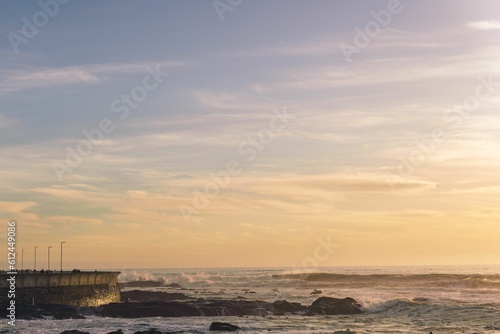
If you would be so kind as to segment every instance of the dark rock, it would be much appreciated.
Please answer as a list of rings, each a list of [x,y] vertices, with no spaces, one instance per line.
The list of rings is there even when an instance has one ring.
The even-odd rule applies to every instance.
[[[360,309],[361,305],[351,298],[337,299],[339,298],[320,297],[309,307],[296,303],[291,303],[284,300],[280,300],[273,303],[262,301],[256,301],[236,299],[228,300],[208,300],[201,298],[195,300],[181,301],[156,301],[113,303],[94,308],[95,314],[99,316],[129,318],[156,317],[215,316],[260,316],[294,314],[319,315],[354,314],[361,313]]]
[[[163,334],[163,332],[156,330],[158,329],[152,328],[150,330],[144,331],[138,331],[133,334]]]
[[[329,315],[346,314],[354,314],[361,313],[360,309],[361,305],[357,301],[352,298],[348,297],[343,299],[338,298],[324,297],[320,297],[308,308],[309,314]]]
[[[259,301],[235,300],[213,300],[205,303],[199,306],[200,311],[202,311],[204,316],[239,316],[250,315],[263,316],[270,315],[274,313],[274,308],[272,304],[267,302]]]
[[[109,334],[124,334],[124,332],[120,329],[118,329],[118,330],[106,333]]]
[[[161,291],[149,291],[133,290],[129,291],[121,292],[121,300],[124,301],[130,300],[131,301],[147,302],[150,301],[165,301],[182,300],[191,299],[182,293],[169,293]]]
[[[149,317],[170,317],[193,316],[200,316],[200,311],[195,307],[190,305],[177,302],[142,302],[138,303],[111,303],[104,306],[98,315],[108,317],[136,318]]]
[[[172,283],[164,286],[167,286],[165,287],[176,288],[180,288],[182,287],[178,284],[176,283]]]
[[[90,334],[89,332],[85,332],[78,330],[67,330],[60,333],[61,334]]]
[[[214,322],[210,325],[209,331],[236,331],[240,329],[240,327],[228,323]]]
[[[307,309],[307,307],[302,305],[299,303],[295,302],[291,303],[285,300],[278,300],[273,303],[273,304],[276,314],[281,315],[285,314],[286,313],[297,313],[303,311]]]
[[[322,294],[322,291],[320,290],[319,290],[316,289],[309,294],[313,295]]]

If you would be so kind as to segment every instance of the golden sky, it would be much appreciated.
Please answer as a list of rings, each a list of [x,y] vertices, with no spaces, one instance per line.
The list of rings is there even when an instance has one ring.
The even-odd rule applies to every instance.
[[[47,247],[51,245],[51,267],[59,268],[60,242],[64,243],[64,268],[262,267],[498,264],[500,251],[500,3],[493,1],[401,2],[389,1],[329,2],[246,1],[223,14],[209,4],[185,2],[84,2],[67,4],[34,36],[23,36],[23,19],[43,10],[36,4],[13,4],[0,16],[5,40],[0,46],[0,215],[4,221],[17,220],[17,253],[24,249],[24,268],[33,267],[34,247],[38,246],[38,269],[47,266]],[[6,231],[1,241],[7,253]],[[93,14],[93,22],[81,13]]]

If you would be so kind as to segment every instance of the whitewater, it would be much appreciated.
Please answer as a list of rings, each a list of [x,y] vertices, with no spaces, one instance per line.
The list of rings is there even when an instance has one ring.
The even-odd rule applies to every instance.
[[[90,316],[81,320],[18,320],[14,329],[2,322],[0,332],[37,333],[59,333],[65,330],[77,329],[94,334],[106,333],[119,329],[126,333],[155,328],[164,332],[187,333],[207,333],[211,321],[222,321],[240,326],[243,333],[330,333],[348,329],[362,333],[457,333],[500,334],[500,266],[434,266],[430,267],[327,267],[293,269],[285,268],[197,269],[121,269],[120,282],[157,280],[164,286],[152,288],[140,288],[144,290],[175,292],[181,292],[190,297],[213,299],[239,299],[271,301],[284,300],[309,305],[320,296],[343,298],[352,297],[362,304],[363,313],[358,315],[320,316],[212,317],[158,318],[127,319],[105,318]],[[138,288],[125,288],[131,290]]]

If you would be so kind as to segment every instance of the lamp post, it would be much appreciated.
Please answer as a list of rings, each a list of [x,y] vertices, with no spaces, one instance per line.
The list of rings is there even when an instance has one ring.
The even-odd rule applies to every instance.
[[[60,245],[61,243],[61,248],[60,255],[61,259],[60,260],[60,269],[62,273],[63,270],[63,264],[62,266],[63,262],[63,244],[67,242],[61,242]]]
[[[50,248],[52,248],[52,246],[48,246],[48,269],[46,270],[50,270]]]
[[[21,268],[22,266],[21,270],[23,270],[24,264],[24,250],[26,249],[22,249],[22,259]]]
[[[34,271],[36,271],[36,251],[38,247],[39,246],[35,246],[34,261]]]

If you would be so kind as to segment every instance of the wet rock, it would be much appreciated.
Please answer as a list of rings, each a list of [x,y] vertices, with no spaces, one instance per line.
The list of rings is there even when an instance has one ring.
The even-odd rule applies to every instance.
[[[133,333],[135,334],[162,334],[164,333],[154,328],[149,329],[151,330],[143,331],[139,331]]]
[[[212,317],[221,316],[263,316],[293,314],[320,315],[352,314],[361,313],[360,309],[361,305],[351,298],[337,299],[339,298],[320,297],[309,307],[297,303],[293,303],[282,300],[277,301],[273,303],[262,301],[256,301],[236,299],[228,300],[210,300],[199,298],[195,300],[179,301],[158,301],[136,302],[114,303],[108,304],[94,309],[96,315],[108,317],[136,318],[147,317],[173,317],[196,316],[208,316]]]
[[[325,297],[321,297],[314,301],[308,309],[308,314],[319,315],[327,315],[350,314],[354,314],[361,313],[361,305],[357,301],[352,298],[348,297],[343,299],[337,298]]]
[[[85,332],[78,330],[67,330],[60,333],[61,334],[90,334],[89,332]]]
[[[274,310],[272,304],[267,302],[259,301],[235,300],[212,300],[206,302],[199,306],[200,311],[202,312],[204,316],[240,316],[249,315],[264,316],[272,314]]]
[[[181,286],[179,284],[175,283],[170,283],[172,284],[165,285],[165,287],[174,288],[181,288]]]
[[[182,300],[191,299],[182,293],[169,293],[161,291],[149,291],[133,290],[129,291],[121,292],[121,301],[137,301],[141,302],[156,301],[167,301]]]
[[[319,290],[316,289],[309,294],[314,295],[322,294],[322,292],[323,291]]]
[[[109,334],[124,334],[124,332],[120,329],[118,329],[118,330],[106,333]]]
[[[227,323],[217,322],[213,322],[210,326],[209,330],[212,331],[236,331],[240,329],[238,326]]]
[[[303,311],[307,309],[307,307],[302,305],[299,303],[295,302],[291,303],[285,300],[278,300],[273,303],[274,309],[276,314],[279,315],[283,315],[287,313],[298,313]]]
[[[108,317],[136,318],[149,317],[171,317],[194,316],[199,316],[200,314],[199,310],[193,306],[177,302],[141,302],[137,303],[111,303],[104,306],[98,315]]]

